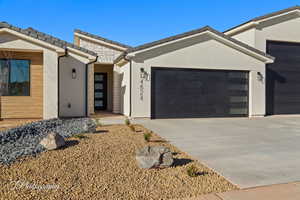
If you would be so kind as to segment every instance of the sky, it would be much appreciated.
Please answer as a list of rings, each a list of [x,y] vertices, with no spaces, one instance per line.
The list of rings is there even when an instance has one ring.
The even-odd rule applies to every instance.
[[[31,27],[59,38],[73,43],[73,33],[74,29],[78,29],[129,45],[135,46],[202,27],[208,25],[220,31],[223,31],[253,18],[259,16],[300,4],[300,0],[125,0],[39,0],[0,0],[0,21],[5,21],[13,25],[23,28]]]

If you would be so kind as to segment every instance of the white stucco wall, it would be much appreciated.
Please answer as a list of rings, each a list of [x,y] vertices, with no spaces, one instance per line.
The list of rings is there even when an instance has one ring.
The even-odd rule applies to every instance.
[[[58,70],[58,56],[56,52],[52,51],[44,51],[44,103],[44,119],[58,118],[58,76],[57,78]]]
[[[266,41],[269,40],[281,41],[294,42],[300,42],[300,17],[296,17],[298,18],[289,19],[288,21],[282,21],[285,19],[281,19],[273,20],[273,22],[266,23],[262,23],[258,28],[257,26],[255,41],[255,47],[260,50],[266,52]]]
[[[191,40],[183,41],[168,45],[136,55],[132,65],[132,98],[132,117],[150,117],[151,113],[151,77],[141,83],[140,73],[140,69],[143,68],[151,75],[151,67],[172,67],[183,68],[206,69],[233,70],[246,70],[250,72],[249,88],[250,92],[249,107],[249,116],[263,116],[265,113],[265,83],[257,80],[257,71],[265,75],[265,70],[264,63],[250,56],[223,44],[218,41],[207,38],[200,37],[196,37]],[[124,71],[126,68],[122,68]],[[126,67],[128,68],[128,63]],[[127,106],[129,109],[129,104]]]
[[[56,118],[58,115],[58,111],[57,107],[58,103],[57,77],[57,53],[54,51],[25,40],[19,38],[11,34],[7,33],[2,33],[0,39],[0,49],[27,51],[38,51],[43,52],[43,67],[44,73],[43,82],[44,80],[43,89],[43,118],[45,119]]]
[[[250,46],[255,47],[255,37],[256,29],[252,28],[252,29],[247,30],[243,32],[242,32],[239,34],[232,36],[233,38],[243,42],[249,45]]]
[[[114,91],[115,95],[114,97],[113,112],[116,113],[120,113],[124,115],[129,116],[130,112],[130,63],[127,63],[127,64],[121,67],[121,68],[117,66],[114,67],[114,80],[115,78],[114,85]]]
[[[289,16],[281,17],[277,18],[260,23],[259,25],[250,29],[239,33],[232,36],[234,38],[239,40],[260,50],[266,53],[266,44],[268,40],[288,42],[300,42],[300,17],[296,15],[287,15]],[[254,40],[254,45],[252,44]]]
[[[59,99],[60,103],[59,114],[60,117],[81,117],[86,115],[86,67],[85,63],[76,58],[75,54],[70,54],[66,57],[60,58],[60,74],[59,72],[60,78],[60,92]],[[74,80],[72,77],[72,69],[76,69],[76,77]]]

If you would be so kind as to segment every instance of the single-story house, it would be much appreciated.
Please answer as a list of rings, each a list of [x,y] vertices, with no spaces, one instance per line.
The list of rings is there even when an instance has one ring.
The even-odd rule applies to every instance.
[[[75,117],[89,116],[102,111],[117,113],[132,117],[161,118],[225,117],[255,117],[278,114],[300,114],[300,69],[296,63],[300,58],[300,7],[297,6],[256,18],[222,33],[208,26],[181,34],[135,47],[131,47],[96,35],[79,30],[74,30],[74,44],[66,42],[31,28],[25,29],[18,28],[6,23],[0,23],[0,118],[36,118]]]

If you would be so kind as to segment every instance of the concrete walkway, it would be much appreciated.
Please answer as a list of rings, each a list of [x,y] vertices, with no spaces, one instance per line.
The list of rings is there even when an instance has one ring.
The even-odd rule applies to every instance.
[[[236,191],[232,191],[223,193],[211,194],[202,196],[195,198],[183,199],[186,200],[299,200],[300,198],[300,183],[290,183],[288,184],[284,184],[267,186],[247,189]]]
[[[158,134],[180,149],[214,170],[225,177],[226,179],[242,188],[254,187],[275,184],[279,184],[300,181],[300,117],[269,117],[250,119],[244,118],[218,119],[214,118],[208,119],[178,119],[148,120],[144,119],[135,121]]]

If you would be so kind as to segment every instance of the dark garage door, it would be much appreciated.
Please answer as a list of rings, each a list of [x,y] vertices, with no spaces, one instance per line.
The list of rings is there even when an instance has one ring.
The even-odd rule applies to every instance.
[[[268,115],[279,114],[300,114],[300,44],[298,43],[269,42],[267,44],[267,53],[275,57],[275,62],[271,64],[267,65],[266,77],[267,81],[266,88],[266,109]]]
[[[238,71],[208,70],[204,70],[167,68],[162,68],[152,67],[151,90],[151,118],[185,118],[208,117],[225,117],[248,116],[248,72]]]

